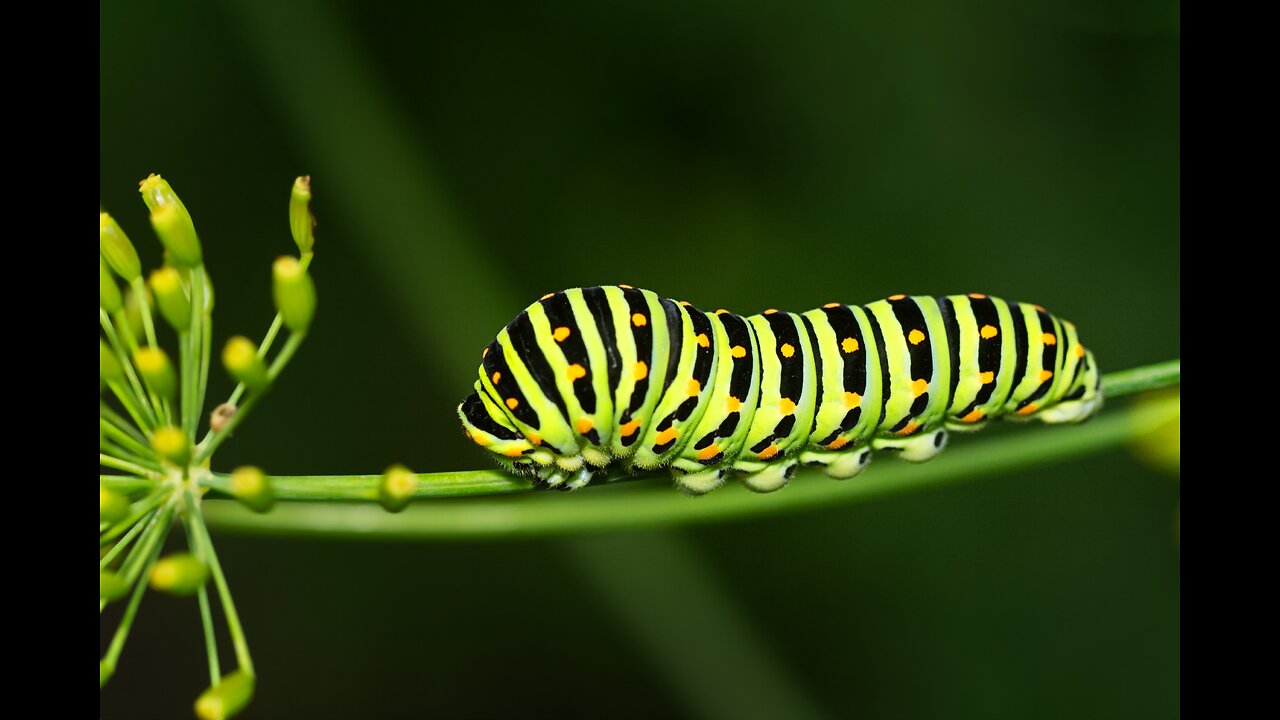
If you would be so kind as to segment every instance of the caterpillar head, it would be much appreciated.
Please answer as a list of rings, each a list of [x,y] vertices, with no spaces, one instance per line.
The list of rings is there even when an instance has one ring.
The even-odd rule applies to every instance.
[[[533,471],[534,462],[528,456],[534,449],[533,444],[514,427],[505,413],[490,401],[480,390],[466,397],[458,407],[458,413],[467,437],[480,446],[491,452],[498,463],[510,472],[523,473]]]

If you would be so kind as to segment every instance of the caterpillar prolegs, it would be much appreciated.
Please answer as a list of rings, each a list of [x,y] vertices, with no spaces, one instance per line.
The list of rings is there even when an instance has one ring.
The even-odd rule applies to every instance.
[[[573,289],[547,294],[524,310],[485,348],[475,391],[457,407],[467,435],[512,472],[533,474],[541,485],[571,489],[582,487],[614,461],[635,472],[668,466],[681,489],[698,495],[716,489],[732,471],[751,489],[765,493],[783,487],[799,464],[823,466],[832,478],[850,478],[867,466],[873,450],[892,450],[908,461],[926,461],[945,448],[949,431],[971,431],[1004,416],[1056,423],[1082,421],[1101,407],[1100,376],[1092,355],[1078,340],[1075,326],[1034,305],[1010,302],[977,293],[939,297],[896,295],[861,306],[832,303],[801,314],[769,310],[745,318],[722,309],[710,314],[645,290],[621,285]]]

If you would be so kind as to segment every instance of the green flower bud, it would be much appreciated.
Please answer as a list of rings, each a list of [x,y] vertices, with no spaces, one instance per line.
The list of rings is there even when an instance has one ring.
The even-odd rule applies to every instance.
[[[169,324],[177,331],[183,332],[190,326],[191,316],[191,302],[182,286],[180,273],[172,267],[166,266],[151,272],[148,283],[160,312]]]
[[[178,427],[166,426],[155,430],[152,437],[152,448],[160,456],[174,465],[185,466],[190,460],[192,452],[191,440]]]
[[[149,210],[153,212],[158,208],[167,205],[177,205],[185,211],[185,207],[168,182],[159,175],[152,173],[147,178],[140,182],[140,193],[144,202]]]
[[[295,181],[292,191],[289,212],[291,230],[293,238],[300,251],[305,254],[313,251],[315,222],[314,215],[310,212],[311,190],[309,176],[300,176]]]
[[[124,294],[123,311],[124,318],[128,325],[128,332],[136,342],[144,337],[144,327],[142,313],[142,305],[139,294],[131,288],[126,290]],[[148,297],[144,299],[150,304],[149,292]],[[117,326],[117,330],[123,332],[123,328]]]
[[[138,348],[133,354],[133,363],[149,388],[162,398],[171,399],[175,396],[177,385],[177,380],[175,371],[166,354],[159,348],[146,346]]]
[[[151,586],[157,590],[180,596],[192,595],[205,585],[208,575],[208,569],[205,563],[189,552],[180,552],[167,556],[156,561],[151,570],[149,581]]]
[[[202,720],[224,720],[241,712],[249,703],[253,696],[255,679],[253,675],[243,670],[238,670],[223,677],[220,682],[204,691],[198,698],[194,706],[196,715]]]
[[[100,377],[103,382],[121,382],[124,378],[123,370],[116,356],[107,343],[100,338]]]
[[[306,332],[315,312],[316,298],[314,285],[306,270],[296,258],[287,256],[278,258],[273,265],[273,293],[276,306],[286,326],[293,332]]]
[[[398,512],[404,509],[412,498],[417,488],[418,482],[418,477],[404,466],[396,464],[389,468],[383,475],[378,490],[378,500],[388,512]]]
[[[110,314],[116,313],[122,306],[123,299],[115,278],[108,269],[105,260],[100,256],[100,268],[101,272],[100,289],[100,308]]]
[[[250,466],[246,466],[234,470],[230,477],[230,493],[255,512],[264,513],[271,509],[275,500],[273,491],[269,480],[260,469]]]
[[[265,389],[268,384],[267,370],[262,360],[257,354],[257,347],[249,340],[242,336],[235,336],[229,340],[224,348],[222,356],[223,363],[231,376],[251,390],[258,391]]]
[[[154,209],[151,214],[152,225],[160,240],[175,264],[190,267],[198,267],[202,261],[201,247],[191,220],[180,204],[164,204]]]
[[[126,281],[131,281],[139,277],[141,273],[140,261],[135,249],[123,231],[112,217],[105,212],[100,214],[100,252],[112,270]]]
[[[128,515],[131,505],[125,496],[104,486],[100,485],[100,521],[110,524],[114,524],[122,520]]]
[[[130,587],[123,577],[114,572],[108,571],[100,571],[100,599],[110,602],[120,599],[129,593]]]

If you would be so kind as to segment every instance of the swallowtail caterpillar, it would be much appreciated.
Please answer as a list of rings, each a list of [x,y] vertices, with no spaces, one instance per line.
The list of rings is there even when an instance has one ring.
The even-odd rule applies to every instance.
[[[572,289],[546,295],[525,309],[484,349],[475,390],[457,408],[468,437],[514,473],[532,474],[540,485],[576,490],[615,462],[635,472],[667,467],[684,491],[698,495],[718,488],[731,472],[752,490],[768,493],[785,485],[799,464],[822,466],[832,478],[851,478],[867,466],[874,450],[892,450],[908,461],[930,460],[945,447],[949,431],[971,431],[1002,417],[1058,423],[1084,421],[1101,407],[1100,376],[1092,355],[1079,341],[1075,326],[1034,305],[1010,302],[978,293],[940,297],[896,295],[861,306],[832,303],[801,314],[769,310],[745,318],[722,309],[710,314],[645,290],[623,285]]]

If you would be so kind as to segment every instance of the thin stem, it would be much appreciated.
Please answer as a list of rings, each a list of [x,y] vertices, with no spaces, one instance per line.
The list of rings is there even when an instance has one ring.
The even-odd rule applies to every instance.
[[[100,535],[100,547],[104,546],[136,523],[167,498],[168,492],[162,488],[131,505],[132,511],[129,517],[114,525]]]
[[[148,447],[104,418],[100,418],[100,424],[102,432],[118,445],[128,451],[133,457],[128,459],[132,459],[136,462],[154,455],[153,451]],[[153,461],[148,460],[138,464],[150,465]],[[156,465],[154,469],[158,470],[160,466]]]
[[[134,476],[100,475],[100,481],[102,485],[117,492],[127,495],[155,488],[158,481]]]
[[[198,432],[200,420],[200,414],[204,406],[207,389],[211,357],[212,339],[212,318],[206,307],[202,329],[202,336],[200,348],[200,372],[197,387],[194,418],[191,435],[194,438]],[[204,278],[206,285],[211,284],[206,273]]]
[[[154,472],[148,468],[116,458],[106,454],[100,453],[100,465],[132,473],[141,477],[150,478],[158,478],[158,473]]]
[[[117,398],[133,420],[137,427],[142,428],[149,434],[151,429],[154,425],[153,421],[136,406],[132,401],[132,396],[128,389],[117,382],[108,382],[107,386]]]
[[[158,476],[161,467],[150,458],[138,456],[133,453],[114,443],[104,436],[100,440],[100,451],[117,460],[128,462],[149,470],[152,476]]]
[[[293,356],[305,338],[305,333],[292,333],[279,353],[268,369],[268,384],[264,390],[251,396],[246,402],[219,431],[208,436],[197,449],[194,465],[199,465],[212,455],[220,444],[225,440],[244,419],[263,395],[267,392]]]
[[[203,632],[206,647],[207,661],[210,673],[210,686],[217,685],[221,678],[215,631],[206,587],[202,585],[197,592]],[[191,514],[189,511],[183,515],[183,524],[189,546],[202,561],[209,563],[206,551],[199,535],[192,526]]]
[[[113,637],[107,653],[102,659],[102,663],[113,670],[127,638],[143,595],[147,586],[147,582],[139,580],[134,586],[132,595],[121,621]],[[162,543],[155,543],[147,550],[145,561],[139,563],[138,567],[142,568],[141,574],[145,575],[154,564],[162,548]],[[167,518],[171,516],[171,510],[167,509],[160,514]]]
[[[631,487],[609,486],[575,494],[533,492],[518,496],[415,504],[398,514],[388,514],[374,504],[286,503],[267,515],[256,515],[230,501],[206,501],[205,516],[218,529],[262,533],[364,537],[507,537],[714,521],[822,507],[844,501],[862,500],[922,487],[938,486],[996,473],[1041,465],[1122,445],[1156,427],[1152,417],[1174,418],[1180,411],[1178,398],[1162,398],[1141,407],[1130,407],[1111,412],[1080,425],[1017,430],[986,441],[960,443],[923,466],[884,458],[853,481],[839,482],[825,477],[819,470],[801,468],[785,491],[762,497],[734,484],[701,498],[689,498],[671,489],[668,483],[626,483]],[[318,478],[272,478],[276,499],[368,500],[374,496],[378,475]],[[439,497],[520,492],[529,484],[496,471],[420,475],[417,497]],[[1144,390],[1177,383],[1177,376],[1153,374],[1141,383]],[[1118,389],[1118,395],[1136,392],[1137,382]],[[658,480],[662,472],[640,477]],[[210,484],[226,482],[215,477]]]
[[[152,519],[150,516],[146,516],[132,526],[130,530],[106,553],[100,558],[100,570],[105,570],[110,564],[130,543],[146,526],[148,521]]]
[[[1119,397],[1153,389],[1165,387],[1180,383],[1180,358],[1164,362],[1107,374],[1102,379],[1102,388],[1104,397],[1109,398]]]
[[[148,445],[148,439],[140,432],[135,424],[131,423],[113,410],[104,402],[100,401],[100,418],[112,423],[118,429],[126,433],[136,441],[145,447]]]
[[[201,407],[199,399],[201,351],[205,335],[204,325],[205,315],[204,309],[205,301],[205,273],[203,265],[190,270],[190,321],[185,340],[186,358],[183,369],[184,403],[182,407],[182,429],[194,439]]]
[[[235,650],[239,668],[250,675],[254,674],[253,666],[247,643],[230,591],[199,509],[190,491],[183,492],[188,514],[192,521],[193,530],[207,549],[207,561],[218,592]]]
[[[147,401],[148,395],[144,391],[133,369],[132,362],[127,355],[111,321],[106,312],[100,309],[100,323],[115,354],[133,390],[134,394],[132,398],[114,383],[108,383],[129,412],[137,419],[140,414],[146,418],[146,423],[140,422],[139,425],[147,429],[153,429],[157,423],[156,415]]]
[[[129,282],[138,300],[145,333],[149,344],[153,347],[158,347],[157,339],[149,303],[149,297],[143,281],[140,275]]]

